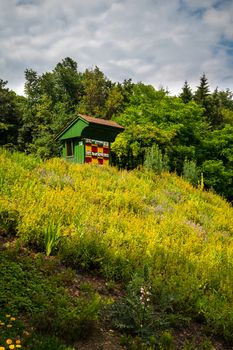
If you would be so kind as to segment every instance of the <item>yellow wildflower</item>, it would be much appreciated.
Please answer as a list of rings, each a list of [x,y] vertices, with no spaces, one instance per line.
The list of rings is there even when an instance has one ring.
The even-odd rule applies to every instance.
[[[7,328],[11,328],[12,326],[13,325],[9,324],[8,323]]]
[[[15,317],[11,317],[10,319],[11,321],[15,321],[17,319]]]
[[[5,347],[0,346],[0,350],[5,350]]]
[[[12,344],[12,340],[11,339],[7,339],[6,342],[8,345],[11,344]]]
[[[12,315],[9,314],[5,315],[5,317],[10,318],[11,316]]]
[[[17,341],[16,339],[16,344],[20,344],[21,342],[22,341],[18,339]]]
[[[19,343],[18,345],[17,343],[16,348],[21,348],[22,347]]]
[[[9,345],[9,349],[15,349],[15,345],[14,344],[10,344],[12,345]]]

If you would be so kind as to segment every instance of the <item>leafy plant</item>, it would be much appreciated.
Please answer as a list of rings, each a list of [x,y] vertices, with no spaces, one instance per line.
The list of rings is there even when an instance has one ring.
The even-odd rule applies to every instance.
[[[165,155],[163,156],[161,151],[158,146],[159,145],[154,144],[151,148],[146,151],[144,165],[145,167],[154,171],[155,173],[160,174],[161,174],[162,171],[168,171],[169,169],[167,156]]]
[[[196,189],[178,176],[164,172],[158,176],[153,171],[137,170],[128,172],[109,167],[97,167],[69,164],[59,159],[52,159],[41,164],[36,168],[28,170],[27,162],[22,162],[26,168],[20,166],[20,158],[16,161],[9,152],[0,152],[1,172],[4,176],[4,186],[0,203],[1,210],[16,214],[17,218],[14,222],[18,251],[24,251],[27,246],[33,247],[37,253],[45,250],[45,234],[50,254],[58,254],[65,265],[91,273],[96,272],[111,281],[119,281],[128,284],[136,272],[140,276],[143,266],[148,265],[149,272],[146,281],[151,288],[152,300],[144,310],[140,301],[140,287],[145,284],[143,279],[137,286],[134,295],[130,292],[131,303],[127,300],[122,300],[122,306],[119,305],[119,314],[123,315],[123,327],[135,333],[131,325],[140,333],[140,320],[148,319],[148,331],[144,329],[142,333],[152,332],[153,327],[159,328],[163,331],[169,329],[169,325],[177,324],[179,319],[196,318],[204,320],[214,333],[222,336],[230,342],[232,338],[233,313],[232,274],[233,243],[231,239],[233,231],[232,224],[232,207],[220,197],[210,192],[205,192],[202,186]],[[7,268],[1,268],[1,274],[4,278],[0,295],[3,304],[8,299],[11,306],[28,312],[49,304],[53,288],[48,285],[48,290],[41,292],[41,284],[38,279],[29,286],[30,278],[20,269],[20,265],[8,264]],[[47,260],[47,266],[41,273],[49,279],[58,268],[55,257]],[[70,273],[57,275],[53,283],[67,286],[74,273],[70,270]],[[7,271],[12,277],[10,290],[5,289]],[[19,282],[25,280],[24,287],[35,292],[32,299]],[[157,317],[157,310],[162,311],[162,318]],[[39,266],[39,254],[34,262]],[[59,294],[60,303],[64,296]],[[13,257],[17,262],[17,253]]]
[[[17,228],[19,220],[19,214],[17,210],[8,208],[0,208],[0,235],[7,236],[15,236],[17,231]]]
[[[5,350],[5,347],[10,348],[8,349],[22,348],[23,342],[24,344],[24,339],[23,339],[26,331],[25,327],[21,321],[16,317],[10,313],[6,313],[7,309],[0,308],[0,349],[4,349]]]
[[[162,333],[159,340],[159,348],[162,350],[171,350],[175,348],[174,340],[171,333],[168,331],[166,331]]]
[[[53,250],[57,248],[61,238],[61,229],[59,225],[60,224],[56,224],[51,220],[49,220],[47,225],[45,229],[44,236],[44,240],[46,251],[46,255],[49,256]]]
[[[189,162],[186,158],[183,165],[183,177],[193,185],[197,185],[198,179],[198,172],[196,164],[196,162],[192,160],[190,161]]]
[[[132,337],[126,338],[131,346],[137,342],[141,344],[139,348],[146,349],[154,348],[155,344],[159,345],[161,349],[173,349],[173,340],[172,336],[168,331],[160,333],[170,325],[167,317],[157,310],[153,302],[153,296],[151,291],[151,287],[147,278],[147,268],[144,268],[144,277],[140,277],[136,275],[128,286],[126,296],[111,306],[110,307],[110,313],[114,326]]]
[[[0,283],[1,287],[0,294],[0,317],[2,325],[0,325],[0,335],[5,338],[16,339],[24,339],[23,334],[24,330],[29,331],[30,337],[25,340],[25,344],[32,345],[39,348],[43,346],[47,349],[41,340],[37,342],[38,337],[42,339],[41,335],[45,337],[45,345],[47,340],[53,350],[52,343],[48,338],[52,335],[57,339],[56,343],[60,343],[61,349],[63,341],[70,344],[81,338],[84,338],[92,332],[98,319],[100,310],[102,306],[101,297],[93,292],[83,293],[77,298],[70,296],[66,289],[61,284],[58,271],[54,269],[53,274],[48,274],[46,267],[48,258],[39,262],[34,260],[31,256],[26,254],[20,255],[15,250],[0,251]],[[27,327],[19,320],[23,319],[27,325]],[[30,329],[33,328],[33,335]]]

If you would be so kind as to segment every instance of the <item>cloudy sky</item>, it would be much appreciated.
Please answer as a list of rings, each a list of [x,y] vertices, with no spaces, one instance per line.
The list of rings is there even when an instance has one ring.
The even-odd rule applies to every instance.
[[[8,87],[22,94],[24,82],[24,72],[26,68],[32,68],[40,74],[52,70],[59,61],[68,56],[78,62],[78,66],[80,71],[97,65],[105,74],[109,78],[114,81],[120,81],[130,78],[135,82],[141,81],[147,84],[152,84],[156,88],[165,87],[173,94],[178,93],[182,87],[185,79],[195,89],[203,72],[207,75],[211,88],[214,89],[217,85],[221,89],[229,88],[233,91],[233,0],[64,0],[0,0],[0,79],[8,80]]]

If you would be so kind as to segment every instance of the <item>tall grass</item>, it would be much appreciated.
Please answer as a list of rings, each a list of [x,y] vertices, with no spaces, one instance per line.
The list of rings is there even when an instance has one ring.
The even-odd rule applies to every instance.
[[[221,334],[228,340],[233,340],[232,330],[233,324],[233,290],[232,286],[233,274],[233,209],[225,200],[211,193],[196,189],[179,177],[164,172],[159,176],[147,170],[127,172],[108,167],[69,164],[59,159],[52,159],[44,163],[32,160],[33,167],[28,166],[27,157],[20,155],[17,159],[9,153],[1,151],[0,158],[0,178],[3,184],[0,190],[0,211],[9,208],[18,212],[20,218],[17,228],[18,240],[39,250],[46,251],[45,233],[51,231],[50,222],[58,226],[61,237],[59,254],[65,263],[79,269],[98,272],[108,279],[129,281],[134,274],[147,266],[153,295],[164,309],[205,320],[216,333]]]

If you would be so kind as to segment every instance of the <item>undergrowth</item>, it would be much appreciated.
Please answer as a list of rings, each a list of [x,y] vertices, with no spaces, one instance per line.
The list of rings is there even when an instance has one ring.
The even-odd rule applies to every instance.
[[[26,253],[22,254],[16,249],[9,248],[0,251],[0,318],[1,322],[0,329],[0,348],[9,345],[9,349],[21,347],[24,349],[30,349],[65,350],[72,349],[66,344],[71,344],[90,335],[95,326],[101,307],[101,299],[96,293],[83,294],[81,292],[78,299],[70,296],[65,287],[67,279],[72,283],[70,270],[59,272],[59,263],[57,259],[53,260],[50,263],[46,258],[39,254],[32,257]]]
[[[135,272],[140,275],[146,265],[148,269],[148,279],[151,290],[152,309],[157,305],[166,314],[179,315],[204,322],[213,333],[223,336],[229,342],[233,341],[233,291],[232,287],[233,273],[233,208],[221,198],[200,188],[196,189],[179,177],[163,172],[159,176],[148,170],[122,171],[108,167],[70,164],[60,159],[52,159],[43,163],[36,159],[32,160],[23,155],[19,156],[0,150],[0,231],[5,237],[16,236],[18,245],[31,247],[37,252],[58,255],[65,264],[76,270],[99,274],[110,281],[122,281],[129,285]],[[16,299],[10,303],[13,308],[16,304],[22,312],[34,312],[37,307],[37,319],[43,320],[46,315],[48,324],[54,317],[54,313],[58,313],[56,318],[61,320],[63,305],[71,302],[62,296],[56,298],[59,306],[54,310],[46,301],[52,287],[48,286],[40,298],[34,295],[32,299]],[[75,314],[66,312],[64,319],[64,327],[70,323],[66,319],[75,320],[80,317],[79,305],[70,303],[75,310]],[[14,282],[12,288],[20,295],[17,285],[21,275],[20,267],[12,262],[9,268],[16,274],[20,275]],[[50,324],[51,329],[59,336],[64,337],[58,325]],[[0,292],[2,300],[6,301],[10,296],[8,290],[5,294]],[[49,307],[51,312],[45,312]]]

